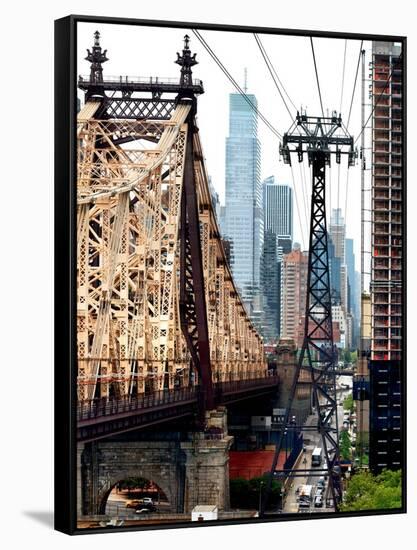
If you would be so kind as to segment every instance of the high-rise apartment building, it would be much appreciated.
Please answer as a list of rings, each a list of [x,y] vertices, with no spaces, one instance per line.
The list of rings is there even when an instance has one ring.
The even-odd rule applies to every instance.
[[[347,238],[345,242],[345,259],[347,268],[348,286],[348,307],[352,320],[352,347],[357,347],[353,344],[356,344],[359,336],[359,319],[358,310],[356,302],[357,300],[356,283],[355,264],[354,243],[353,239],[349,239]]]
[[[260,146],[257,134],[257,113],[240,94],[229,94],[229,135],[226,139],[226,194],[225,201],[226,211],[224,227],[225,235],[232,242],[233,252],[231,264],[234,279],[249,314],[254,314],[254,307],[258,315],[261,304],[261,262],[264,232],[263,223],[262,194],[262,186],[260,178]],[[247,94],[253,105],[257,107],[257,99],[253,94]]]
[[[279,274],[280,264],[277,257],[277,236],[273,231],[269,230],[264,232],[262,283],[264,302],[264,312],[263,335],[267,342],[270,342],[278,339],[280,327],[280,321],[279,317],[280,309],[279,299],[280,301]]]
[[[334,257],[340,261],[340,301],[346,315],[348,312],[348,273],[346,264],[345,247],[345,239],[346,229],[344,217],[343,218],[341,208],[332,209],[329,230],[330,237],[334,247]],[[349,336],[346,341],[346,345],[350,346]]]
[[[278,184],[274,176],[270,176],[263,181],[264,229],[264,266],[263,287],[265,318],[265,335],[270,338],[276,338],[281,332],[281,268],[283,255],[292,251],[293,224],[293,207],[292,188],[285,184]],[[275,255],[272,253],[271,246],[273,240],[276,247]],[[275,266],[271,264],[275,260]]]
[[[388,42],[374,42],[372,48],[372,97],[373,105],[372,128],[373,141],[372,152],[372,223],[371,262],[371,360],[369,365],[370,375],[370,450],[369,461],[371,469],[378,471],[384,468],[400,468],[402,464],[401,449],[401,388],[402,310],[402,164],[403,142],[402,77],[401,46]]]
[[[341,305],[337,304],[338,305],[332,305],[332,319],[333,323],[338,323],[339,338],[339,342],[335,345],[338,347],[343,349],[346,348],[346,340],[348,328],[347,327],[347,322],[345,313]]]
[[[263,181],[264,224],[265,231],[270,230],[280,237],[286,237],[293,238],[293,202],[292,189],[289,185],[276,183],[274,176],[270,176]]]
[[[301,251],[299,245],[295,245],[293,251],[283,256],[282,262],[281,275],[281,335],[286,338],[292,338],[299,346],[302,345],[304,330],[308,265],[308,253]]]
[[[345,261],[345,223],[341,208],[332,209],[329,231],[333,244],[335,248],[335,256],[340,259],[343,264]]]
[[[329,265],[330,279],[331,295],[332,305],[339,305],[341,302],[341,262],[340,258],[335,255],[335,247],[333,243],[332,239],[330,235],[328,235],[328,259]]]

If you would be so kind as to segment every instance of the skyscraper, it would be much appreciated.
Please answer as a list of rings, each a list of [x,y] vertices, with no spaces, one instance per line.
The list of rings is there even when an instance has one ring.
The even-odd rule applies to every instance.
[[[332,209],[329,232],[333,242],[335,249],[335,256],[341,259],[342,263],[345,263],[345,224],[341,208]]]
[[[346,265],[345,248],[345,238],[346,228],[344,219],[342,215],[342,211],[339,207],[338,209],[332,209],[329,231],[330,236],[334,249],[334,258],[338,258],[340,262],[340,301],[346,315],[348,314],[348,274]],[[346,343],[348,347],[351,344],[348,337]]]
[[[379,471],[383,468],[397,469],[402,467],[401,424],[402,310],[402,180],[403,124],[401,46],[388,42],[373,42],[372,51],[373,146],[372,203],[371,280],[371,360],[369,365],[370,377],[370,446],[369,463],[372,470]]]
[[[308,263],[308,252],[301,252],[299,244],[295,244],[293,249],[290,253],[283,256],[281,278],[281,336],[293,339],[299,347],[302,345],[304,333],[304,327],[306,300]]]
[[[356,288],[355,261],[354,247],[354,243],[353,239],[346,239],[345,244],[345,256],[347,269],[348,283],[348,299],[349,313],[351,314],[353,323],[353,333],[352,338],[355,342],[358,335],[359,320],[357,316],[356,297],[357,297]]]
[[[333,243],[332,239],[330,235],[328,235],[328,259],[329,263],[330,279],[331,295],[332,305],[339,305],[341,302],[341,283],[340,279],[341,273],[341,262],[340,258],[335,255],[335,247]]]
[[[293,227],[293,209],[292,188],[285,184],[278,184],[274,176],[270,176],[263,181],[264,227],[265,231],[264,235],[265,241],[264,252],[268,255],[268,259],[265,258],[264,265],[264,269],[273,270],[273,276],[269,273],[265,274],[263,290],[264,296],[264,303],[266,318],[265,322],[266,326],[269,322],[274,322],[274,337],[281,333],[281,274],[282,258],[284,254],[288,254],[292,249]],[[276,246],[275,260],[277,265],[273,268],[271,263],[272,255],[270,248],[273,239]],[[271,284],[275,284],[276,279],[277,288],[271,288]],[[268,237],[268,246],[266,246],[266,240]]]
[[[262,189],[260,177],[260,146],[257,134],[257,113],[240,94],[229,94],[229,135],[226,139],[226,206],[225,227],[226,237],[232,241],[233,253],[231,266],[235,282],[249,313],[253,315],[256,309],[257,315],[261,307],[260,289],[261,277],[261,259],[263,247],[263,232]],[[257,107],[257,99],[253,94],[247,94],[253,105]]]
[[[286,237],[293,238],[293,206],[292,189],[289,185],[275,183],[275,176],[270,176],[263,181],[264,211],[264,227],[265,231],[269,230],[273,232],[279,237]]]
[[[268,341],[279,338],[280,322],[279,316],[280,312],[280,306],[279,302],[280,298],[279,275],[280,264],[277,258],[277,239],[276,235],[273,231],[269,230],[264,233],[263,259],[262,280],[262,284],[264,300],[264,321],[263,336]]]

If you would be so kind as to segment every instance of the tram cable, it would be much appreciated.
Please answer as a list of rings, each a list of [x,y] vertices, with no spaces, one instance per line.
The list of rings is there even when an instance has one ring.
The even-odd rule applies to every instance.
[[[245,92],[229,72],[211,48],[206,41],[201,35],[198,30],[192,28],[192,31],[209,54],[222,71],[240,94],[264,123],[273,134],[280,139],[282,139],[282,135],[280,133],[269,121],[261,112],[255,104],[251,100]]]
[[[312,52],[314,64],[315,73],[319,96],[321,108],[321,110],[323,118],[324,118],[324,111],[322,99],[321,91],[318,73],[315,53],[313,41],[312,37],[310,37],[310,41]]]
[[[277,73],[259,37],[255,32],[254,36],[260,51],[262,55],[266,65],[270,73],[272,79],[278,91],[286,109],[290,117],[291,121],[293,121],[294,117],[291,112],[283,95],[277,81],[278,80],[280,84],[294,108],[296,112],[297,111],[296,107],[290,98],[277,74]]]

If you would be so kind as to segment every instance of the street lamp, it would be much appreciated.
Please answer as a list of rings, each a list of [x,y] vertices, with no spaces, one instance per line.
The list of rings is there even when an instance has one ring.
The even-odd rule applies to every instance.
[[[285,491],[283,486],[281,484],[280,495],[281,513],[284,511],[284,505],[283,498],[285,494]]]
[[[286,428],[284,430],[285,451],[285,460],[287,463],[288,455],[288,432]]]
[[[258,505],[259,515],[261,514],[262,507],[261,509],[262,501],[262,488],[264,484],[264,481],[260,481],[259,494],[259,507]]]
[[[291,425],[292,436],[291,437],[291,451],[292,453],[295,447],[295,431],[296,421],[296,417],[297,416],[293,415],[290,423]]]
[[[303,459],[304,467],[306,467],[307,461],[307,450],[305,446],[303,446],[303,453],[304,457]]]

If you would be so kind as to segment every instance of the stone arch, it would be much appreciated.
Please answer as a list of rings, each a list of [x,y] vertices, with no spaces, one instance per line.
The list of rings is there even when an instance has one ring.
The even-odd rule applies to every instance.
[[[119,475],[115,474],[112,478],[108,478],[102,486],[98,495],[98,511],[100,515],[105,515],[106,506],[109,495],[116,485],[116,484],[125,479],[132,478],[141,477],[147,480],[152,481],[161,489],[167,498],[171,508],[173,507],[173,497],[171,489],[161,477],[153,472],[147,472],[147,468],[139,468],[127,471],[125,470],[121,470]]]
[[[85,515],[94,515],[103,512],[109,493],[114,485],[121,480],[131,477],[142,477],[155,482],[165,494],[170,504],[170,509],[174,512],[181,512],[183,508],[185,464],[179,443],[175,441],[133,441],[127,442],[107,441],[87,443],[82,455],[82,510]]]

